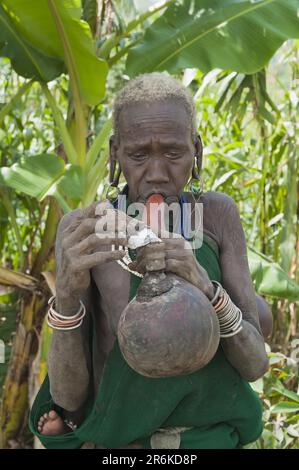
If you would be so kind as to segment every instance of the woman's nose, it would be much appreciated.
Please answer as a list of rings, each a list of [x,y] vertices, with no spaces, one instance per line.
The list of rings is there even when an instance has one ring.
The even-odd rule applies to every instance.
[[[146,182],[149,183],[165,183],[169,182],[169,179],[168,174],[163,161],[162,162],[160,158],[152,158],[149,164],[146,174]]]

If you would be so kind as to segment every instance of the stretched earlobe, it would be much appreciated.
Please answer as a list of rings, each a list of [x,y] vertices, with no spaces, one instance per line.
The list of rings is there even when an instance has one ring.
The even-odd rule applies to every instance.
[[[196,149],[196,153],[198,156],[200,160],[202,160],[203,150],[203,146],[200,134],[197,134],[196,145],[195,143]]]
[[[201,138],[199,134],[198,133],[195,143],[195,151],[196,149],[195,159],[192,170],[192,178],[195,179],[199,180],[200,178],[200,174],[202,167],[202,163],[203,147]]]
[[[113,135],[111,135],[109,139],[109,155],[110,161],[112,160],[116,160],[116,152],[117,150],[115,136]]]
[[[111,186],[117,187],[119,182],[119,180],[121,173],[121,169],[120,164],[118,164],[118,168],[115,176],[115,172],[117,161],[117,154],[116,150],[117,150],[115,142],[115,137],[113,134],[109,139],[109,163],[110,161],[109,168],[109,182]]]

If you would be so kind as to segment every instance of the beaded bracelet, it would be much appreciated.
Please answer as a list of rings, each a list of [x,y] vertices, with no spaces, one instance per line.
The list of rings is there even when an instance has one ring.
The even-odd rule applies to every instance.
[[[72,421],[67,419],[64,419],[64,421],[65,425],[69,427],[72,431],[75,431],[76,430],[78,426]]]

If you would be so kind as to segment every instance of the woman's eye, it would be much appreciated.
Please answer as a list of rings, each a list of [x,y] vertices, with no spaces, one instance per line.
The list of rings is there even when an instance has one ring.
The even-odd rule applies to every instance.
[[[177,158],[181,155],[180,154],[179,152],[171,151],[170,152],[166,152],[166,154],[164,154],[168,157],[173,158]]]
[[[135,160],[142,160],[146,158],[147,156],[147,154],[143,153],[135,153],[137,154],[132,154],[131,153],[130,158],[133,158]]]

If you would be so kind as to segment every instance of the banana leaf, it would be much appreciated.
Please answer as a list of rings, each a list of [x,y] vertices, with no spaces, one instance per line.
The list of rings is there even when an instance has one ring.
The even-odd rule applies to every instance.
[[[105,61],[97,57],[90,29],[88,23],[81,20],[82,9],[80,0],[2,0],[0,11],[0,54],[9,57],[15,70],[21,75],[43,81],[49,81],[67,70],[70,76],[73,93],[77,93],[88,106],[96,105],[103,98],[105,91],[105,80],[108,69]]]
[[[275,297],[287,299],[294,302],[299,300],[299,285],[292,279],[288,275],[280,266],[269,258],[262,254],[252,248],[248,248],[248,261],[252,279],[255,285],[255,288],[259,294]]]
[[[248,74],[252,74],[263,68],[279,47],[289,38],[299,38],[298,0],[186,0],[171,4],[163,15],[158,18],[145,32],[144,39],[131,49],[128,55],[126,64],[127,72],[131,77],[155,70],[166,71],[173,73],[185,68],[198,68],[205,73],[215,68],[230,70]]]
[[[7,186],[42,201],[46,196],[51,195],[55,196],[66,213],[69,209],[64,199],[69,199],[76,203],[81,200],[83,188],[83,178],[82,169],[78,166],[65,163],[63,159],[55,155],[47,154],[42,154],[24,158],[23,161],[14,164],[10,167],[0,167],[0,185]]]

